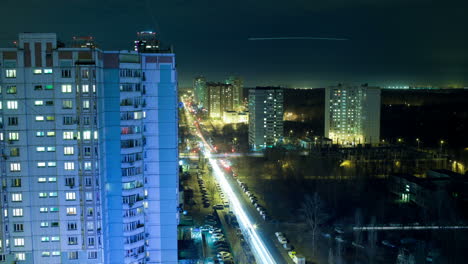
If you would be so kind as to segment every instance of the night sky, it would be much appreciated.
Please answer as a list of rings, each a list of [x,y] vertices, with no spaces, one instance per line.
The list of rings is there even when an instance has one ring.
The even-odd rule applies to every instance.
[[[192,78],[200,73],[212,80],[222,80],[233,74],[243,76],[246,86],[265,85],[284,85],[292,87],[321,87],[338,82],[368,83],[378,85],[402,84],[437,85],[468,85],[468,1],[454,0],[437,1],[423,0],[328,0],[324,1],[304,0],[231,0],[168,0],[164,1],[148,0],[31,0],[27,1],[11,0],[2,0],[0,4],[0,40],[2,48],[17,37],[17,32],[56,32],[63,42],[68,42],[73,35],[93,35],[102,49],[130,49],[137,30],[154,30],[159,33],[164,44],[174,44],[178,64],[180,87],[191,86]],[[248,41],[248,37],[333,37],[350,39],[346,41],[292,40]]]

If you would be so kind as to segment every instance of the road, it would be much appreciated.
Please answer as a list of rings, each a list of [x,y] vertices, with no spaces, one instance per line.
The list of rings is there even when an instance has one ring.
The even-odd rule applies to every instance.
[[[198,122],[194,120],[186,103],[184,101],[184,107],[188,125],[196,128],[196,133],[200,140],[200,145],[204,150],[204,154],[212,168],[213,173],[224,192],[230,200],[230,207],[236,216],[238,220],[243,234],[252,249],[256,259],[257,263],[271,264],[282,263],[293,263],[284,249],[280,248],[274,237],[274,232],[260,217],[258,213],[247,199],[233,177],[224,173],[217,159],[211,156],[215,152],[199,128]]]

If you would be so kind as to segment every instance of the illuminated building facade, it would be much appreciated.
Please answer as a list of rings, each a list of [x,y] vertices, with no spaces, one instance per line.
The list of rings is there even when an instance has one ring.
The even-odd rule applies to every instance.
[[[206,101],[206,108],[208,112],[210,118],[218,119],[222,119],[224,111],[231,111],[233,108],[233,86],[229,84],[210,82],[206,84],[207,89],[206,98],[205,103]]]
[[[2,185],[1,191],[0,244],[0,261],[25,263],[177,263],[178,179],[177,128],[177,79],[174,53],[148,53],[103,51],[93,47],[58,47],[56,33],[20,33],[17,48],[0,48],[0,147],[4,158],[0,160]]]
[[[206,107],[207,93],[206,79],[204,77],[200,76],[194,79],[193,86],[195,100],[199,107]]]
[[[283,91],[281,88],[263,87],[259,87],[249,90],[249,144],[252,149],[256,150],[268,147],[274,146],[283,136]]]
[[[243,111],[244,106],[243,103],[243,81],[240,77],[232,76],[226,80],[226,84],[228,84],[232,85],[232,101],[233,106],[232,110],[237,111]]]
[[[367,144],[378,144],[380,139],[380,89],[376,87],[369,87],[368,85],[356,86],[339,85],[325,88],[325,136],[331,139],[334,144],[346,145]]]

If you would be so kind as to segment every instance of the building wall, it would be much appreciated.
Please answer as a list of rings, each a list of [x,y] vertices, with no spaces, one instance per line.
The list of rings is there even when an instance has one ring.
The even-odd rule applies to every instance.
[[[363,144],[378,144],[380,139],[380,89],[378,88],[363,86],[354,86],[338,85],[340,86],[328,87],[325,90],[325,137],[332,139],[334,144],[348,145]]]
[[[279,88],[258,88],[249,90],[249,144],[252,149],[259,149],[275,145],[283,136],[283,91]]]
[[[0,160],[2,184],[0,205],[2,210],[0,240],[0,257],[10,261],[18,259],[28,263],[177,263],[178,183],[177,120],[177,79],[174,54],[140,54],[133,52],[103,52],[97,49],[81,48],[56,48],[56,34],[20,34],[19,49],[0,49],[0,122],[0,147],[4,158]]]

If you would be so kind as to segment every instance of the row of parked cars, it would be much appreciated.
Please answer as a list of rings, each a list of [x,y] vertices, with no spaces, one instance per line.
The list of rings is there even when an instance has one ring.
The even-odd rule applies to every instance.
[[[267,213],[266,209],[258,203],[258,199],[257,198],[253,193],[249,191],[248,186],[244,183],[237,179],[237,181],[239,185],[249,199],[252,204],[256,209],[262,218],[263,219],[266,221],[270,219],[269,215]]]
[[[228,242],[225,238],[224,234],[221,228],[218,227],[219,223],[214,214],[209,214],[205,216],[205,225],[201,227],[201,231],[206,231],[212,237],[214,247],[216,251],[216,259],[215,263],[234,264],[232,256],[230,252],[230,246]]]
[[[300,255],[296,253],[298,252],[294,251],[294,247],[290,244],[284,233],[280,232],[275,232],[275,235],[278,241],[287,252],[288,250],[288,256],[297,264],[305,264],[305,257],[301,255]]]
[[[200,189],[201,194],[202,192],[202,202],[204,207],[207,208],[211,205],[210,199],[209,199],[208,195],[208,191],[206,187],[201,173],[197,174],[197,179]]]

